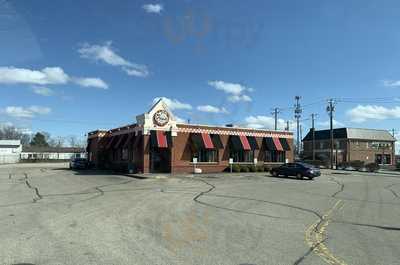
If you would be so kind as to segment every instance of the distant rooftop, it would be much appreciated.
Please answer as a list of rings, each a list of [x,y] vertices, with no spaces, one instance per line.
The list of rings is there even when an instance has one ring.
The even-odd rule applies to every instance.
[[[20,140],[0,140],[0,146],[20,146],[21,144]]]
[[[48,147],[28,146],[23,146],[22,151],[23,152],[29,152],[48,153],[84,153],[85,151],[85,149],[83,148],[71,147]]]
[[[333,130],[334,139],[356,139],[365,140],[386,141],[396,141],[396,139],[386,130],[375,129],[355,128],[338,128]],[[329,129],[325,130],[315,130],[315,140],[321,140],[330,139],[330,130]],[[312,141],[312,133],[310,130],[303,139],[303,141]]]

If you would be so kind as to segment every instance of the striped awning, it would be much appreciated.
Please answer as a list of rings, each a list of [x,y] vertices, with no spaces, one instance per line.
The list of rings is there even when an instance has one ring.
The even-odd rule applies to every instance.
[[[286,151],[290,150],[290,147],[286,139],[285,138],[271,137],[265,137],[264,140],[266,150],[273,151]]]
[[[231,147],[235,150],[243,150],[247,151],[252,150],[249,142],[246,136],[244,135],[236,136],[230,136],[230,141]]]
[[[113,136],[109,137],[107,144],[105,148],[106,150],[110,149],[117,139],[118,136]]]
[[[157,131],[154,130],[150,132],[150,139],[151,145],[152,147],[163,148],[167,148],[172,147],[172,143],[168,134],[168,132],[162,131],[157,130]]]
[[[196,150],[205,149],[212,149],[216,148],[214,143],[213,140],[209,134],[205,133],[192,133],[190,137],[193,145]]]
[[[284,151],[280,141],[278,137],[272,137],[274,143],[277,151]]]
[[[290,146],[286,138],[279,138],[281,145],[284,151],[288,151],[290,150]]]
[[[218,149],[223,149],[224,147],[224,146],[221,140],[220,135],[216,134],[211,134],[210,136],[215,148]]]
[[[265,149],[270,151],[274,151],[278,150],[276,148],[273,140],[272,137],[265,137],[263,140],[263,141],[265,145]]]
[[[258,143],[257,142],[256,137],[252,136],[247,136],[247,138],[251,148],[251,150],[254,150],[259,149]]]
[[[127,134],[122,134],[124,135],[119,135],[118,141],[116,141],[116,143],[113,147],[113,149],[118,149],[118,148],[123,146],[124,145],[127,138],[128,137]]]
[[[131,146],[132,146],[133,143],[135,138],[135,134],[134,133],[130,133],[129,135],[128,133],[128,136],[125,142],[122,147],[123,149],[128,148]]]

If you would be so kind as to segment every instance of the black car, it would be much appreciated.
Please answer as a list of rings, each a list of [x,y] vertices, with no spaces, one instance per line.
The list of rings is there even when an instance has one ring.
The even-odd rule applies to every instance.
[[[75,158],[70,161],[69,166],[70,169],[87,169],[88,167],[88,163],[87,159],[83,158]]]
[[[311,165],[310,165],[303,163],[298,162],[294,163],[287,163],[280,166],[272,169],[270,172],[273,176],[281,176],[279,175],[288,176],[296,176],[297,179],[302,179],[305,177],[309,178],[311,181],[314,177],[318,177],[321,174],[319,169]]]

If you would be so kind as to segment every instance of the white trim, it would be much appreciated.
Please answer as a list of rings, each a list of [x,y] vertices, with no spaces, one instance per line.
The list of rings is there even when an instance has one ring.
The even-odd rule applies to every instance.
[[[237,130],[243,130],[243,128],[233,128],[233,130],[230,128],[219,129],[219,128],[215,129],[211,129],[211,125],[209,128],[196,128],[178,127],[178,132],[187,133],[206,133],[210,134],[227,135],[238,135],[236,136],[242,135],[258,137],[277,137],[282,138],[293,139],[293,135],[288,135],[287,133],[283,134],[283,133],[278,131],[274,132],[270,131],[260,132],[249,131],[252,129],[247,128],[248,131],[239,131]]]

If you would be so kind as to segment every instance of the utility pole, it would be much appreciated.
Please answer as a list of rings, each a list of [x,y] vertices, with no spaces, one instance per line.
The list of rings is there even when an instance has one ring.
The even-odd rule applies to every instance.
[[[298,156],[300,153],[300,121],[302,110],[299,102],[301,97],[299,96],[295,96],[295,100],[296,102],[294,107],[295,107],[294,113],[295,113],[294,117],[295,117],[297,125],[297,144],[296,152]]]
[[[286,121],[286,130],[289,131],[290,130],[290,126],[289,125],[290,121],[288,121],[290,120]]]
[[[392,131],[392,136],[395,137],[395,129],[394,128],[390,131]]]
[[[312,159],[314,162],[315,158],[315,119],[318,115],[314,113],[311,114],[312,124]]]
[[[333,168],[333,155],[334,149],[333,151],[334,145],[333,147],[334,142],[333,137],[333,113],[335,110],[335,103],[333,99],[329,99],[328,101],[328,105],[326,109],[329,115],[330,119],[330,165],[332,170]]]
[[[278,108],[274,108],[272,113],[270,114],[274,115],[275,126],[273,127],[275,127],[275,131],[279,130],[278,129],[278,123],[277,125],[278,119],[278,114],[280,113],[280,109]]]
[[[300,139],[302,140],[303,139],[303,135],[302,137],[303,133],[303,128],[301,123],[300,126]],[[302,141],[301,141],[300,142],[300,147],[299,145],[300,152],[300,154],[303,149],[302,147],[303,147]]]

